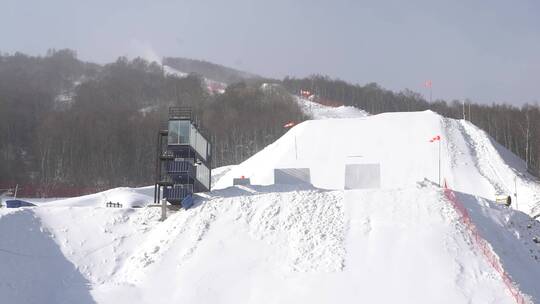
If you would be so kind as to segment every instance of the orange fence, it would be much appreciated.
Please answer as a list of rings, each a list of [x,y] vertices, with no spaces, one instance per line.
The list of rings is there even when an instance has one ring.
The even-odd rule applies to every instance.
[[[463,223],[467,231],[470,235],[473,243],[484,256],[488,262],[501,277],[508,290],[518,304],[525,304],[527,302],[519,289],[518,289],[502,266],[497,255],[493,251],[493,250],[486,240],[482,238],[478,230],[474,224],[467,210],[457,198],[454,192],[447,187],[445,187],[444,192],[445,197],[449,200],[452,206],[459,216],[460,221]]]

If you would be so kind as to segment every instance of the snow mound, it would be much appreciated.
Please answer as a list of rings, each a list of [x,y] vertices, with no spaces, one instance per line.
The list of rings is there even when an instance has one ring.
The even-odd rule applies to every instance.
[[[306,121],[294,127],[281,138],[247,160],[231,169],[216,182],[215,187],[220,189],[231,186],[233,179],[242,176],[249,178],[253,184],[269,185],[274,183],[274,169],[285,168],[310,168],[311,184],[316,187],[326,189],[344,189],[345,179],[345,165],[350,164],[378,164],[380,168],[380,187],[384,189],[406,188],[426,179],[438,184],[438,142],[429,142],[435,135],[441,135],[441,183],[446,181],[456,190],[494,200],[497,194],[511,195],[517,191],[518,195],[513,207],[533,215],[535,206],[540,199],[540,187],[537,181],[525,171],[523,161],[501,146],[493,143],[489,136],[467,121],[448,119],[430,111],[423,112],[387,113],[359,118],[314,120]]]
[[[101,192],[84,196],[53,200],[48,200],[40,204],[45,205],[53,205],[57,207],[106,207],[107,203],[119,204],[118,206],[122,208],[144,207],[154,202],[153,194],[154,186],[147,186],[149,187],[135,188],[130,188],[126,187],[116,188]]]
[[[42,220],[29,209],[15,210],[0,210],[0,291],[2,303],[77,303],[88,304],[95,303],[89,289],[89,282],[78,270],[76,266],[68,259],[58,243],[50,233],[43,228]]]
[[[393,303],[513,303],[513,299],[495,270],[474,246],[454,210],[439,189],[426,182],[407,189],[328,191],[306,187],[284,186],[241,186],[211,192],[197,199],[195,207],[171,214],[165,222],[159,222],[159,208],[125,209],[41,206],[18,211],[0,210],[0,231],[14,231],[0,238],[0,249],[10,248],[11,254],[0,250],[2,270],[0,280],[11,284],[0,284],[0,290],[10,302],[19,303],[46,293],[53,302],[72,302],[76,294],[81,294],[81,302],[114,303],[161,303],[167,301],[193,303],[299,303],[355,302],[360,299],[370,302]],[[489,242],[506,270],[523,293],[535,300],[540,299],[535,283],[540,277],[540,248],[530,240],[540,232],[540,225],[524,214],[466,194],[458,194],[484,238]],[[53,256],[62,266],[54,275],[32,278],[34,271],[23,265],[43,262],[42,255]],[[24,288],[30,283],[48,280],[48,289]],[[62,283],[73,279],[71,294],[66,294]],[[162,286],[183,286],[164,293]]]
[[[323,119],[346,118],[356,118],[368,116],[370,115],[368,113],[355,107],[349,106],[332,107],[313,102],[307,99],[298,96],[294,96],[296,100],[301,107],[304,113],[308,115],[314,119]]]
[[[537,182],[526,173],[522,162],[505,149],[493,143],[485,133],[466,121],[448,119],[427,111],[412,113],[390,113],[356,118],[312,120],[299,124],[277,141],[241,164],[213,170],[213,182],[218,190],[197,194],[193,208],[169,213],[167,220],[160,222],[160,208],[105,208],[106,202],[119,203],[124,207],[144,206],[153,201],[153,188],[119,188],[81,197],[44,202],[33,208],[0,209],[0,294],[6,303],[339,303],[516,303],[507,286],[512,285],[532,303],[540,301],[540,244],[540,224],[526,213],[533,214],[539,191]],[[378,189],[344,190],[346,164],[379,164],[381,181]],[[310,168],[311,184],[274,185],[274,168]],[[442,177],[453,188],[471,222],[465,222],[452,201],[437,185],[439,145],[428,140],[441,134]],[[492,202],[495,192],[510,192],[517,185],[518,211]],[[243,175],[258,185],[231,187],[232,179]],[[495,261],[489,260],[479,244],[485,244]]]
[[[225,188],[232,185],[232,179],[243,175],[251,179],[253,184],[269,185],[274,183],[273,169],[278,168],[309,168],[311,172],[311,182],[315,187],[327,189],[344,189],[345,164],[354,163],[379,163],[381,171],[381,187],[386,188],[395,188],[411,186],[424,179],[437,180],[437,147],[427,141],[434,136],[442,132],[442,117],[428,111],[411,113],[389,113],[360,118],[314,120],[306,121],[294,127],[281,138],[241,164],[232,169],[216,183],[216,188]]]
[[[224,175],[235,167],[235,165],[230,165],[228,166],[224,166],[216,168],[213,168],[211,171],[211,188],[213,189],[215,185]]]

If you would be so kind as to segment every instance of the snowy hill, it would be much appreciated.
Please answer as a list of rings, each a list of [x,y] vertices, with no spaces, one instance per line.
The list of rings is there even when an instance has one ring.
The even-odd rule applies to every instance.
[[[304,113],[314,119],[321,119],[344,118],[357,118],[364,117],[369,115],[367,112],[351,106],[345,106],[333,107],[320,104],[298,96],[293,96],[301,107]]]
[[[488,135],[467,121],[448,119],[430,111],[407,113],[388,113],[360,118],[342,119],[327,119],[306,121],[296,126],[276,142],[228,172],[216,184],[216,188],[225,188],[232,185],[232,178],[243,176],[250,178],[254,184],[268,185],[274,183],[273,168],[311,168],[311,180],[314,186],[326,189],[344,189],[345,164],[380,164],[381,176],[381,187],[388,189],[410,187],[425,179],[438,183],[438,143],[430,143],[429,139],[437,135],[441,135],[441,176],[453,189],[485,198],[495,200],[496,193],[513,194],[517,184],[518,202],[519,209],[532,215],[540,211],[537,204],[540,199],[540,186],[536,180],[526,172],[524,162],[507,150],[490,139]]]
[[[185,58],[173,57],[163,57],[162,62],[166,65],[174,69],[188,73],[195,73],[218,82],[229,84],[241,82],[247,80],[260,78],[260,76],[221,65],[201,60],[197,60]]]
[[[216,93],[223,94],[227,86],[227,84],[222,82],[203,77],[204,82],[207,88],[210,93]],[[164,71],[167,75],[171,75],[176,76],[181,78],[186,77],[190,74],[189,73],[181,71],[166,65],[163,65]]]
[[[267,186],[231,188],[210,193],[192,209],[175,213],[165,222],[158,222],[159,210],[155,208],[129,209],[42,206],[34,209],[1,211],[0,221],[2,257],[0,278],[9,284],[0,285],[3,299],[10,303],[138,303],[186,302],[191,303],[325,303],[336,301],[350,303],[363,299],[368,302],[395,303],[515,303],[498,275],[474,248],[457,216],[439,189],[427,184],[419,184],[412,188],[400,190],[383,190],[327,191],[309,188]],[[540,233],[540,226],[525,215],[468,195],[460,194],[465,205],[506,268],[523,292],[538,299],[540,295],[535,283],[540,277],[540,262],[533,257],[539,255],[537,246],[529,240],[532,235]],[[168,289],[163,286],[183,286]]]
[[[0,209],[0,298],[7,303],[357,303],[516,303],[540,301],[540,245],[533,240],[540,238],[540,223],[532,218],[540,191],[537,182],[526,173],[522,162],[468,122],[444,118],[432,112],[392,113],[370,116],[349,109],[321,108],[319,119],[298,124],[277,141],[241,164],[214,170],[213,182],[216,190],[198,195],[194,208],[171,213],[167,221],[159,222],[159,208],[125,208],[149,203],[152,198],[152,188],[121,188],[82,197],[41,203],[35,208]],[[380,164],[380,188],[344,190],[346,164]],[[310,168],[312,185],[274,185],[274,168]],[[450,187],[458,191],[456,198],[434,184],[438,178],[438,143],[428,142],[435,135],[441,135],[442,176]],[[513,193],[516,184],[519,211],[493,203],[496,192]],[[243,175],[250,178],[254,186],[231,187],[232,179]],[[121,202],[124,208],[105,208],[106,201]]]

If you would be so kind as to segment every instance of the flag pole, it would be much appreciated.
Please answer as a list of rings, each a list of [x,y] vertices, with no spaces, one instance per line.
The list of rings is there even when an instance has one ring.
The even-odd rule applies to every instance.
[[[438,135],[429,140],[429,142],[433,143],[436,141],[438,141],[438,184],[440,188],[441,186],[441,137],[442,136]]]
[[[439,138],[439,146],[438,167],[438,179],[439,187],[441,187],[441,141]]]

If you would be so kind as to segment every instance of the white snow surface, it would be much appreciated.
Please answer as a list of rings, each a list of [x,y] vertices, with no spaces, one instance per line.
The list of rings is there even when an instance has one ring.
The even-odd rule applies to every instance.
[[[6,303],[251,303],[324,303],[333,302],[356,303],[359,298],[371,303],[514,303],[498,275],[474,248],[453,210],[439,189],[427,183],[407,189],[332,191],[292,186],[262,186],[236,187],[212,192],[198,198],[196,207],[171,214],[165,222],[159,222],[159,208],[121,209],[98,207],[59,207],[47,206],[0,211],[0,252],[1,256],[0,291]],[[539,252],[536,244],[530,242],[531,236],[540,232],[540,226],[525,214],[493,204],[473,196],[462,194],[462,200],[509,272],[527,295],[540,299],[536,283],[540,275]]]
[[[170,75],[176,76],[182,78],[187,77],[189,74],[175,69],[169,66],[165,65],[163,65],[163,67],[165,74]]]
[[[506,149],[493,141],[486,133],[467,121],[445,118],[431,111],[422,112],[388,113],[357,118],[309,120],[295,126],[281,138],[244,162],[231,169],[216,183],[215,188],[225,188],[231,186],[234,178],[244,176],[251,179],[252,184],[269,185],[274,183],[274,168],[310,168],[312,185],[319,188],[337,190],[344,189],[345,164],[379,164],[381,169],[381,188],[388,189],[409,187],[425,179],[438,183],[439,179],[438,162],[438,142],[428,142],[436,135],[441,135],[441,185],[445,180],[452,189],[494,200],[497,194],[513,195],[517,191],[517,208],[531,215],[540,214],[540,186],[537,180],[527,173],[523,161]]]
[[[123,208],[144,207],[152,203],[154,199],[153,196],[154,186],[147,186],[149,187],[136,188],[120,187],[97,193],[78,197],[66,198],[61,198],[54,200],[31,199],[23,199],[27,201],[43,206],[47,205],[57,207],[106,207],[107,202],[108,203],[120,204]]]
[[[442,175],[469,213],[472,221],[514,283],[531,303],[540,303],[540,245],[532,241],[540,235],[540,223],[532,218],[540,192],[537,181],[526,173],[523,162],[488,137],[485,133],[466,121],[447,119],[428,111],[413,113],[395,113],[340,119],[335,117],[305,122],[296,126],[276,142],[241,164],[212,170],[212,183],[216,185],[212,192],[198,194],[193,208],[169,213],[167,220],[160,223],[160,208],[128,208],[132,206],[147,206],[153,199],[153,188],[119,188],[86,196],[38,203],[37,207],[14,209],[0,208],[0,303],[360,303],[516,303],[500,276],[475,246],[467,230],[439,187],[434,184],[438,178],[438,143],[427,142],[435,135],[441,135]],[[378,163],[381,167],[381,185],[379,189],[343,190],[344,165],[350,163]],[[310,168],[313,185],[273,185],[273,168]],[[493,202],[495,193],[512,193],[517,183],[518,208],[498,205]],[[231,187],[232,177],[248,176],[255,185]],[[106,208],[105,202],[120,202],[124,208]]]
[[[344,118],[357,118],[364,117],[369,115],[367,112],[351,106],[344,106],[334,107],[328,106],[313,102],[308,99],[297,96],[293,96],[301,107],[304,113],[308,115],[314,119],[321,119]]]

